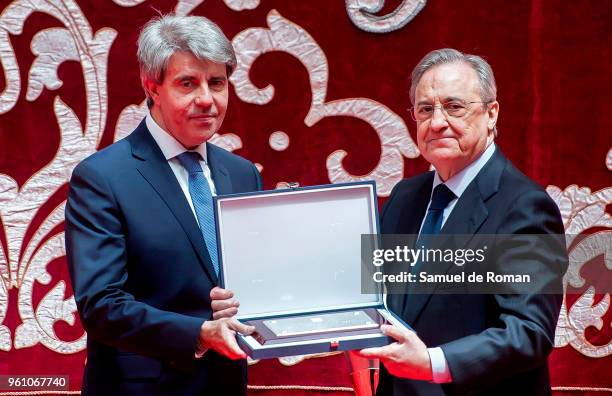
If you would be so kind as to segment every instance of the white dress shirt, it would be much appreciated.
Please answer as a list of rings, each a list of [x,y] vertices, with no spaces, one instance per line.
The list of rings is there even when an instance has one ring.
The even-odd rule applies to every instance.
[[[491,157],[495,151],[495,145],[493,142],[476,161],[474,161],[458,173],[447,180],[444,184],[455,194],[456,198],[450,202],[444,210],[442,216],[442,226],[443,226],[456,205],[458,200]],[[445,357],[443,351],[439,346],[434,348],[428,348],[429,355],[432,369],[432,381],[435,383],[445,383],[452,382],[452,377]],[[431,203],[431,198],[434,188],[443,182],[440,178],[436,170],[434,177],[430,199],[427,209],[428,210]],[[419,234],[425,221],[424,217],[419,232]]]
[[[188,172],[182,165],[178,159],[177,156],[187,151],[194,151],[199,153],[201,157],[200,164],[203,170],[204,176],[208,183],[213,196],[217,195],[210,169],[207,164],[207,157],[206,142],[201,144],[193,150],[188,150],[178,141],[171,135],[159,126],[149,112],[145,119],[146,126],[168,162],[187,200],[196,220],[199,224],[197,216],[189,190],[189,176]],[[208,348],[201,346],[199,337],[194,357],[199,360],[207,352]]]
[[[207,164],[207,154],[206,141],[192,150],[188,150],[178,141],[171,135],[160,127],[153,118],[149,112],[146,117],[145,122],[147,127],[169,164],[186,198],[197,221],[197,217],[189,190],[189,176],[188,172],[182,165],[178,159],[177,156],[187,151],[191,151],[198,152],[201,157],[200,164],[203,170],[204,176],[208,183],[213,196],[217,195],[210,169]]]

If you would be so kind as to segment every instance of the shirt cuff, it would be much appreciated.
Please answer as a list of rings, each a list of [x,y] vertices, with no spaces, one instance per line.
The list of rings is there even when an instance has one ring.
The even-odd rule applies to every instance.
[[[452,382],[452,377],[445,357],[443,351],[439,346],[435,348],[429,348],[427,349],[429,356],[432,369],[432,382],[437,384],[448,383]]]
[[[203,345],[199,335],[196,343],[196,350],[194,354],[195,359],[201,359],[208,350],[210,348],[208,348]]]
[[[195,359],[201,359],[208,350],[208,348],[203,348],[205,349],[198,349],[195,353],[194,355]]]

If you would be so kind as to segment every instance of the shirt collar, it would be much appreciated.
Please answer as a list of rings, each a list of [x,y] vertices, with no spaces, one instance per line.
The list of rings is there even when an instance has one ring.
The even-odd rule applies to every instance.
[[[199,153],[204,162],[207,162],[207,158],[206,141],[192,150],[188,150],[169,133],[159,126],[150,113],[148,111],[145,121],[147,128],[160,148],[166,160],[169,160],[187,151],[194,151]]]
[[[445,183],[448,188],[459,198],[467,188],[469,185],[476,177],[480,171],[492,156],[496,148],[494,143],[491,143],[479,158],[471,163],[458,173],[448,179]],[[432,189],[443,182],[439,176],[438,172],[435,171]]]

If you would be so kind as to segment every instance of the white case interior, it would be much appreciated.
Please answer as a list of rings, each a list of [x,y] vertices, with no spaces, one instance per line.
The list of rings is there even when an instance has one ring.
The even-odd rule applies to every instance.
[[[257,194],[217,199],[217,216],[224,287],[235,292],[235,297],[240,303],[238,319],[261,318],[278,315],[328,311],[340,309],[382,306],[382,294],[361,294],[361,234],[378,234],[376,214],[376,200],[373,183],[335,186],[317,189],[302,189],[270,194]]]

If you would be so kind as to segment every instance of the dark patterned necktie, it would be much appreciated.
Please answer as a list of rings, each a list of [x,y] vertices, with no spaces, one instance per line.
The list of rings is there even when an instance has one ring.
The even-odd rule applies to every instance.
[[[434,189],[429,207],[427,211],[426,217],[415,245],[415,249],[427,248],[431,243],[430,239],[432,235],[439,234],[442,227],[443,211],[456,196],[445,184],[438,184]],[[403,305],[400,312],[404,312],[410,305],[409,301],[415,297],[410,295],[414,289],[409,286],[409,290],[406,292],[401,300]],[[423,260],[418,260],[412,268],[410,272],[418,277],[420,271],[423,264]]]
[[[430,204],[427,212],[426,217],[417,240],[415,248],[419,249],[422,247],[426,248],[431,245],[431,236],[439,234],[442,227],[443,211],[456,196],[445,184],[440,184],[434,188]],[[412,273],[418,273],[423,261],[418,261],[412,269]]]
[[[439,184],[434,189],[430,205],[428,209],[426,217],[421,230],[420,235],[432,235],[439,234],[442,226],[443,212],[449,203],[457,197],[445,184]]]

